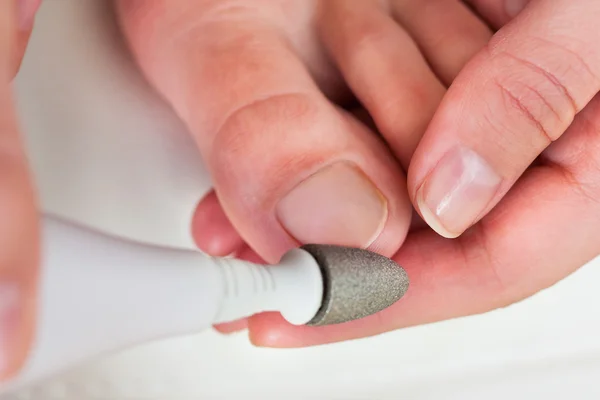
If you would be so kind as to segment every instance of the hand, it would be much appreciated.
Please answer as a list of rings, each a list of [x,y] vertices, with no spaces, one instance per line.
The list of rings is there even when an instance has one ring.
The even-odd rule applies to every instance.
[[[116,3],[122,26],[142,70],[187,124],[211,173],[220,204],[227,215],[226,221],[215,221],[216,196],[211,196],[199,206],[195,221],[207,233],[196,235],[201,249],[218,256],[238,250],[244,240],[269,262],[277,261],[283,252],[304,242],[343,244],[372,249],[391,256],[403,242],[411,220],[411,206],[406,193],[406,179],[401,165],[408,166],[410,157],[445,90],[444,86],[470,56],[488,40],[492,33],[459,2],[428,13],[423,18],[447,23],[434,29],[412,29],[416,42],[377,1],[237,0],[121,0]],[[352,103],[345,80],[365,105],[393,151],[377,135],[340,107]],[[419,1],[394,1],[398,17],[411,13],[421,15]],[[334,24],[348,30],[343,36],[322,21],[338,18]],[[431,57],[442,81],[430,70],[424,57]],[[312,26],[315,22],[321,25],[325,49]],[[326,51],[330,52],[344,76],[329,63]],[[452,45],[451,38],[459,37],[460,45]],[[343,18],[350,18],[351,24],[340,24]],[[359,17],[364,12],[375,19]],[[447,47],[438,47],[442,39]],[[417,45],[425,49],[422,55]]]
[[[19,67],[31,28],[35,11],[39,5],[39,1],[0,1],[0,8],[0,258],[0,339],[0,379],[7,379],[18,371],[25,359],[31,342],[35,317],[35,308],[38,262],[38,216],[26,158],[18,129],[11,91],[11,81]]]
[[[251,336],[257,344],[271,346],[303,346],[371,335],[403,327],[484,312],[516,302],[552,285],[600,254],[600,75],[600,31],[597,27],[600,1],[538,0],[532,2],[512,21],[499,31],[485,48],[471,60],[453,83],[415,152],[409,168],[409,189],[412,200],[431,227],[444,236],[458,238],[449,240],[429,230],[411,234],[394,258],[406,268],[411,279],[411,289],[403,300],[378,315],[343,325],[318,329],[292,327],[273,314],[257,316],[250,321]],[[508,16],[500,0],[471,0],[491,21],[501,24]]]
[[[449,84],[467,60],[487,42],[493,33],[459,1],[442,1],[434,8],[419,0],[392,0],[384,7],[380,0],[158,0],[117,0],[117,9],[125,35],[143,72],[189,127],[211,174],[216,190],[200,202],[192,224],[198,247],[212,255],[246,254],[245,242],[268,262],[276,262],[285,251],[302,243],[330,243],[367,248],[391,257],[403,242],[411,222],[412,208],[407,193],[405,171],[415,148]],[[365,106],[382,138],[345,110],[355,102],[351,93]]]

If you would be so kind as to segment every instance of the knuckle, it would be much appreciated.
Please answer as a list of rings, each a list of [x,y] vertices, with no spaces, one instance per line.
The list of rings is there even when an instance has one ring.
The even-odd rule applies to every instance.
[[[216,134],[211,145],[206,147],[211,151],[204,157],[216,178],[230,182],[246,181],[251,188],[253,182],[260,182],[261,190],[275,189],[293,173],[318,162],[327,147],[326,133],[320,126],[322,119],[322,112],[315,98],[305,93],[286,93],[275,95],[249,103],[232,112]]]
[[[578,110],[575,102],[569,90],[553,72],[531,61],[507,52],[502,52],[492,57],[492,62],[495,66],[494,71],[503,71],[491,81],[499,91],[507,106],[507,112],[515,118],[515,123],[524,122],[537,131],[544,141],[551,142],[557,140],[572,122]]]
[[[519,88],[520,84],[516,84],[513,82],[502,81],[497,79],[494,82],[500,92],[505,104],[507,105],[508,113],[512,118],[508,121],[515,122],[518,127],[524,122],[536,132],[538,137],[547,144],[557,139],[559,134],[553,135],[546,126],[550,124],[546,121],[548,117],[543,115],[547,112],[542,111],[544,102],[533,98],[533,96],[524,89]]]
[[[572,122],[574,118],[588,103],[600,88],[600,78],[597,71],[587,62],[594,57],[594,53],[582,46],[582,42],[562,36],[544,37],[532,35],[516,43],[514,39],[498,33],[485,48],[492,68],[501,79],[498,83],[518,100],[516,109],[522,111],[521,116],[533,118],[533,122],[543,127],[550,140],[554,140],[561,135]]]

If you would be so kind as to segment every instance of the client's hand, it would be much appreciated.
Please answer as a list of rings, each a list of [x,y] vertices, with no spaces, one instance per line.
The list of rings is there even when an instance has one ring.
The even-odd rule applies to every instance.
[[[431,230],[412,233],[394,258],[406,268],[411,279],[411,288],[403,300],[378,315],[357,322],[322,329],[296,328],[284,323],[276,315],[262,315],[250,320],[251,336],[256,344],[271,346],[302,346],[361,337],[407,326],[484,312],[516,302],[554,284],[600,253],[600,85],[600,32],[597,28],[600,4],[597,0],[538,0],[532,2],[518,17],[499,31],[486,48],[473,58],[453,83],[415,152],[409,168],[409,190],[413,201],[426,221],[441,235],[458,238],[449,241]],[[472,0],[492,21],[502,23],[507,16],[505,5],[514,5],[516,1]]]
[[[243,257],[249,252],[242,249],[246,243],[268,261],[276,261],[285,250],[303,243],[329,243],[368,248],[391,257],[399,248],[410,226],[412,211],[406,188],[405,169],[441,98],[459,70],[489,39],[493,32],[460,1],[368,0],[117,0],[117,8],[124,32],[143,71],[188,126],[211,173],[216,190],[199,204],[193,223],[194,234],[199,247],[214,256],[236,252]],[[347,110],[358,100],[373,118],[374,129],[369,129]],[[220,327],[224,330],[239,326]]]
[[[9,1],[0,1],[0,379],[5,379],[16,373],[26,357],[31,341],[34,323],[38,258],[38,216],[34,195],[22,142],[19,132],[11,90],[11,82],[20,64],[39,1]]]
[[[448,85],[461,66],[491,38],[491,31],[459,1],[441,1],[437,7],[428,6],[433,2],[394,0],[384,8],[381,1],[355,0],[117,0],[117,8],[124,32],[144,73],[188,126],[211,173],[217,196],[210,195],[199,205],[193,224],[202,228],[195,235],[200,248],[216,256],[239,250],[245,241],[269,262],[276,261],[284,251],[301,243],[318,242],[369,248],[391,257],[404,241],[411,219],[411,206],[407,194],[405,172],[412,154]],[[354,103],[348,86],[373,117],[381,137],[343,109]]]

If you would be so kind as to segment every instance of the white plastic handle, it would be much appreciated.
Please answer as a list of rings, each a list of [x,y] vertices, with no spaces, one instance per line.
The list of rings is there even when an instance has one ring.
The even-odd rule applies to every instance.
[[[198,332],[218,322],[231,321],[265,311],[280,311],[287,320],[295,324],[304,324],[311,320],[320,308],[323,294],[323,280],[319,266],[310,254],[300,249],[292,250],[284,256],[279,266],[268,267],[234,259],[212,258],[195,251],[158,247],[122,240],[47,216],[43,220],[41,277],[38,318],[35,341],[28,361],[22,373],[2,389],[9,389],[56,373],[90,358],[112,351],[158,338]]]

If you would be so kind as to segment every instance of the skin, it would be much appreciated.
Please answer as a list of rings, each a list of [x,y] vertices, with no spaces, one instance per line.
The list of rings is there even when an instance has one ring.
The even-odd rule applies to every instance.
[[[594,0],[536,0],[520,13],[505,0],[470,0],[471,5],[499,32],[494,34],[460,2],[404,0],[381,2],[330,0],[323,2],[301,0],[259,1],[119,0],[116,5],[123,30],[142,71],[188,125],[212,174],[216,190],[200,202],[193,223],[213,231],[213,236],[193,231],[199,246],[213,254],[237,253],[242,258],[276,261],[282,253],[300,243],[275,215],[278,202],[294,185],[331,160],[352,160],[379,189],[388,211],[378,235],[363,245],[393,258],[405,267],[411,279],[411,289],[402,301],[372,317],[342,325],[320,328],[292,327],[275,314],[263,314],[219,329],[229,331],[248,326],[251,340],[259,346],[286,347],[307,346],[367,336],[407,326],[484,312],[519,301],[559,281],[600,253],[600,134],[600,51],[595,16],[600,14],[600,3]],[[10,83],[18,67],[31,26],[37,2],[2,2],[0,13],[0,181],[0,288],[2,292],[2,378],[16,372],[25,358],[33,329],[38,239],[36,203],[14,112]],[[441,225],[424,214],[416,195],[444,154],[459,143],[483,155],[503,182],[486,208],[451,240],[417,223],[411,226],[411,203],[435,230]],[[304,241],[323,241],[331,232],[309,229]],[[352,108],[352,91],[373,120]],[[354,245],[357,237],[343,237]]]
[[[597,2],[534,1],[515,19],[498,32],[487,46],[471,60],[454,81],[415,151],[409,170],[409,189],[414,205],[419,187],[446,150],[457,144],[467,144],[486,156],[503,178],[500,188],[478,219],[471,221],[472,226],[453,240],[444,239],[434,232],[425,230],[412,233],[393,258],[405,267],[409,274],[412,287],[405,299],[376,316],[338,326],[319,329],[290,327],[276,315],[261,315],[249,320],[250,336],[255,343],[263,346],[292,347],[313,345],[368,336],[399,328],[484,312],[514,303],[556,283],[599,254],[600,180],[600,102],[598,78],[600,74],[598,35],[593,18],[600,10]],[[510,19],[499,3],[482,1],[475,4],[492,22],[501,25]],[[545,42],[526,62],[509,69],[506,54],[527,57],[528,46],[541,37]],[[502,84],[491,89],[486,82],[508,82],[516,75],[521,82],[531,85],[512,85],[514,98],[507,102]],[[559,30],[564,18],[579,23],[570,36]],[[485,113],[486,106],[499,104],[505,107],[494,107],[494,116]],[[506,136],[512,132],[519,133],[506,143]],[[544,67],[531,69],[531,64]]]
[[[492,34],[491,30],[462,3],[441,1],[424,8],[421,1],[325,1],[288,0],[268,1],[166,1],[123,0],[116,3],[123,32],[142,71],[185,122],[196,141],[214,182],[215,192],[200,202],[194,220],[194,235],[200,248],[216,256],[239,251],[246,244],[268,262],[276,262],[284,252],[303,243],[331,243],[368,248],[387,256],[395,254],[402,244],[411,225],[413,212],[408,195],[405,172],[415,148],[450,82],[467,60],[486,44]],[[357,227],[334,232],[351,215],[358,221],[370,211],[367,207],[345,215],[342,222],[329,219],[327,214],[314,217],[321,204],[301,213],[317,224],[298,235],[285,227],[277,216],[277,208],[290,190],[321,167],[339,160],[352,160],[378,188],[388,205],[387,219],[373,242],[360,242],[352,235],[369,236]],[[359,124],[358,111],[349,114],[344,109],[353,110],[351,92],[355,94],[373,120],[373,124]],[[352,204],[354,199],[347,195],[341,203]],[[265,157],[265,148],[272,149],[270,157]]]
[[[22,365],[30,346],[34,324],[38,261],[38,223],[35,196],[15,115],[10,83],[20,64],[29,35],[36,4],[29,4],[29,10],[17,10],[16,2],[2,1],[0,7],[0,219],[0,298],[0,326],[2,330],[0,346],[0,377],[5,378],[12,376]]]
[[[484,312],[519,301],[559,281],[598,254],[597,227],[599,178],[597,140],[599,114],[597,94],[598,56],[593,16],[597,14],[598,2],[565,2],[535,1],[521,13],[506,1],[470,1],[471,5],[496,29],[502,28],[489,40],[492,34],[463,20],[458,25],[446,20],[450,12],[435,14],[443,7],[458,7],[456,2],[427,2],[429,12],[413,12],[424,2],[387,2],[403,8],[391,18],[389,10],[374,3],[362,9],[365,2],[330,1],[314,15],[321,42],[347,83],[373,118],[376,126],[403,167],[408,169],[408,190],[412,202],[421,215],[416,193],[444,153],[457,144],[466,145],[484,155],[502,179],[502,184],[482,212],[455,235],[459,238],[448,241],[437,234],[445,234],[435,221],[427,221],[438,233],[428,230],[412,231],[393,257],[406,268],[412,280],[411,291],[400,303],[373,317],[340,326],[323,328],[291,327],[275,314],[264,314],[234,324],[216,327],[225,333],[248,325],[252,341],[259,346],[290,347],[313,345],[367,336],[398,328]],[[256,212],[234,188],[247,186],[248,175],[235,183],[219,181],[230,177],[214,173],[216,191],[201,202],[197,210],[222,208],[221,222],[212,226],[227,233],[222,236],[195,234],[200,247],[216,255],[237,252],[242,257],[261,257],[270,262],[293,244],[276,239],[279,233],[264,229],[260,222],[269,208],[258,210],[261,220],[252,222],[253,230],[243,214]],[[427,102],[418,104],[425,121],[407,122],[414,114],[389,111],[409,108],[424,91]],[[408,63],[421,72],[424,58],[436,82],[419,75],[403,81]],[[244,162],[261,164],[264,158],[260,139],[254,153],[247,145]],[[319,83],[319,74],[312,76],[330,100],[340,102],[337,91]],[[566,36],[560,27],[573,20],[582,22]],[[407,31],[422,52],[412,52],[406,38]],[[215,163],[212,168],[236,169],[236,160],[226,164]],[[297,147],[311,138],[291,137]],[[458,35],[470,44],[454,48]],[[429,119],[442,96],[443,100],[430,125]],[[530,55],[534,58],[522,63],[509,61]],[[407,18],[428,15],[427,23]],[[196,221],[206,232],[208,226],[200,216]],[[257,188],[268,188],[272,183],[266,179]],[[297,56],[310,66],[317,61]],[[137,57],[142,66],[152,58]],[[390,248],[374,248],[387,256]],[[453,83],[448,93],[438,88]],[[487,87],[489,81],[501,83],[494,88]],[[290,175],[301,173],[292,168],[287,170]],[[545,45],[539,45],[539,38],[546,38]],[[493,119],[485,108],[494,110]],[[133,47],[144,45],[133,40]],[[436,28],[425,33],[427,26]]]

